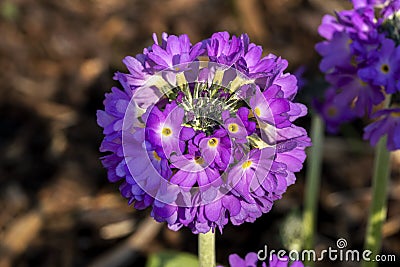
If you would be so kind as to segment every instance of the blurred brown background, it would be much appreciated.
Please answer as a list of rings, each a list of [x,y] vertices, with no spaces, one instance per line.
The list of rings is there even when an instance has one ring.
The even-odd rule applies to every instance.
[[[107,182],[106,172],[100,165],[98,148],[102,138],[101,130],[96,123],[95,110],[101,109],[104,95],[115,83],[111,77],[116,70],[126,71],[121,61],[125,56],[139,53],[152,42],[152,33],[188,34],[193,43],[209,37],[213,32],[226,30],[234,34],[248,33],[252,41],[263,46],[265,53],[274,53],[289,60],[289,70],[293,71],[304,64],[307,68],[306,77],[312,85],[321,78],[317,68],[318,58],[313,47],[318,40],[317,29],[323,14],[349,7],[348,1],[300,0],[113,0],[72,0],[64,1],[42,0],[1,0],[0,6],[0,267],[51,266],[71,267],[76,266],[143,266],[151,253],[166,250],[173,250],[197,253],[197,239],[186,229],[176,232],[169,231],[164,224],[156,224],[147,219],[149,212],[137,212],[119,195],[118,186]],[[354,125],[339,137],[328,137],[325,144],[324,172],[318,223],[317,249],[333,246],[338,238],[347,238],[350,248],[361,249],[366,220],[372,161],[372,149],[360,140],[359,126]],[[247,252],[260,250],[266,243],[270,248],[279,249],[292,242],[285,239],[284,229],[285,222],[294,223],[289,229],[297,229],[303,198],[304,173],[299,173],[297,182],[275,206],[272,212],[253,223],[237,227],[227,226],[223,235],[217,235],[217,260],[226,265],[229,253],[238,253],[243,257]],[[385,225],[383,253],[400,255],[400,201],[399,156],[395,160],[389,207],[389,220]],[[323,262],[318,266],[358,266],[357,264]],[[309,118],[300,122],[308,128]],[[387,263],[379,266],[399,266]]]

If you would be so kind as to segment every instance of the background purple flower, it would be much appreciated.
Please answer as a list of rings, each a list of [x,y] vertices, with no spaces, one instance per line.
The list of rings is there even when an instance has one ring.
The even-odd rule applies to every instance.
[[[372,115],[372,119],[376,119],[372,123],[365,127],[363,139],[371,141],[370,142],[374,147],[382,136],[387,135],[387,148],[392,151],[395,150],[400,149],[400,108],[393,108],[391,109],[386,109],[378,111]]]
[[[400,68],[398,64],[400,57],[400,48],[395,46],[395,42],[390,39],[384,39],[381,44],[379,51],[372,51],[369,55],[368,65],[360,69],[358,73],[361,79],[365,81],[369,81],[375,85],[384,86],[386,92],[390,94],[394,93],[400,89],[399,81],[400,75]]]
[[[399,29],[400,25],[396,16],[389,16],[399,10],[400,6],[398,1],[385,1],[353,0],[354,9],[337,12],[335,17],[328,15],[323,18],[319,32],[326,40],[317,44],[315,48],[322,57],[320,64],[320,70],[325,73],[326,81],[330,82],[330,87],[325,94],[325,103],[316,103],[317,109],[325,120],[328,131],[333,132],[337,131],[341,124],[355,118],[367,116],[371,119],[375,119],[381,116],[385,118],[374,122],[365,128],[364,139],[369,139],[374,146],[380,137],[385,134],[392,137],[395,126],[391,127],[387,125],[395,125],[394,121],[389,111],[377,112],[373,114],[373,110],[379,110],[388,94],[398,94],[400,87],[400,70],[398,65],[399,57]],[[387,147],[393,150],[397,147],[395,138],[389,138]],[[398,97],[392,97],[392,105],[398,105]]]

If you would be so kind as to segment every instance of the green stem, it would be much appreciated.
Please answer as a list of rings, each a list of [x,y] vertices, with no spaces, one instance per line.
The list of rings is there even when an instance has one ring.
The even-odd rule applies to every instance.
[[[313,114],[312,120],[311,137],[313,144],[308,153],[306,183],[304,208],[303,221],[304,243],[304,249],[314,249],[314,239],[316,227],[316,219],[318,198],[319,196],[320,183],[323,147],[324,131],[324,123],[318,114]],[[306,262],[307,266],[312,266],[314,262]]]
[[[372,184],[372,201],[370,209],[364,246],[365,250],[370,250],[372,253],[370,257],[372,259],[380,252],[382,237],[382,226],[387,214],[387,197],[388,185],[390,174],[390,151],[387,150],[386,145],[387,136],[381,138],[376,148],[376,152],[374,166],[374,172]],[[362,264],[363,267],[372,267],[377,266],[377,262],[372,260],[368,262],[364,261]]]
[[[198,236],[198,242],[199,266],[202,267],[215,267],[216,265],[215,252],[215,232],[210,231],[209,233],[203,234],[200,233]]]

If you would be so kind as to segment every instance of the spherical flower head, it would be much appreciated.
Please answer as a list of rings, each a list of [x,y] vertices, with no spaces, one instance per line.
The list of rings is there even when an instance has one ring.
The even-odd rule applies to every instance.
[[[231,254],[229,257],[229,261],[230,267],[255,267],[259,266],[257,264],[259,261],[257,254],[253,252],[251,252],[246,255],[244,259],[242,259],[239,255],[235,254]],[[304,267],[303,263],[300,261],[295,261],[290,264],[290,262],[289,257],[285,256],[286,257],[280,258],[274,254],[270,256],[268,266],[266,262],[262,262],[262,267]],[[221,267],[223,266],[218,266]]]
[[[274,202],[282,197],[287,187],[295,182],[295,173],[301,170],[305,157],[304,149],[312,144],[305,130],[294,125],[294,121],[307,113],[306,106],[292,102],[298,90],[295,76],[284,72],[288,64],[286,60],[271,54],[263,57],[261,47],[251,43],[247,35],[233,36],[226,32],[214,33],[210,38],[193,45],[187,35],[178,36],[163,34],[160,41],[154,35],[154,44],[144,49],[142,54],[124,59],[129,73],[117,73],[113,78],[119,81],[123,89],[113,88],[104,101],[105,109],[98,111],[98,124],[103,128],[104,138],[100,150],[109,154],[103,157],[102,161],[111,182],[120,182],[120,192],[137,209],[150,208],[153,218],[160,222],[166,222],[171,229],[176,230],[187,226],[194,233],[204,233],[217,228],[221,231],[228,222],[237,225],[247,222],[253,222],[263,214],[270,211]]]
[[[371,118],[376,120],[364,128],[364,140],[369,140],[372,146],[375,146],[379,140],[382,136],[387,135],[387,149],[391,151],[395,150],[400,149],[400,108],[392,108],[390,109],[385,109],[378,111],[371,116]]]

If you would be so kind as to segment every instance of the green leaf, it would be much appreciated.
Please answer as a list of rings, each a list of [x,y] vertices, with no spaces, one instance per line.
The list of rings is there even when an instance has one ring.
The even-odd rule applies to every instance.
[[[180,252],[170,251],[163,251],[158,253],[154,253],[150,255],[146,265],[146,267],[178,267],[182,266],[189,267],[197,267],[199,264],[196,256],[192,255],[192,254]]]

